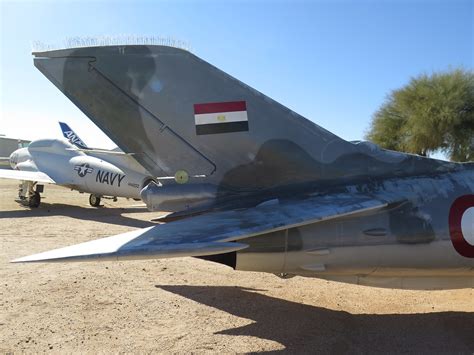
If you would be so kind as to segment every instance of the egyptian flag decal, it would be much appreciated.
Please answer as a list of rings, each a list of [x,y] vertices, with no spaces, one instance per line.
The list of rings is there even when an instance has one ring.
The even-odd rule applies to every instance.
[[[235,101],[233,102],[203,103],[194,105],[194,114],[196,130],[196,134],[199,135],[213,134],[234,132],[249,131],[246,103],[245,101]]]

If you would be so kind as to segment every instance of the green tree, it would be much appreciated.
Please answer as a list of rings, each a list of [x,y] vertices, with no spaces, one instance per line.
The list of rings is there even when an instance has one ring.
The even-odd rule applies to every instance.
[[[443,151],[454,161],[467,161],[474,160],[474,72],[461,69],[458,69],[430,75],[423,74],[410,80],[408,84],[400,89],[392,91],[380,108],[374,115],[366,138],[387,149],[395,150],[418,154],[425,156],[437,151]]]

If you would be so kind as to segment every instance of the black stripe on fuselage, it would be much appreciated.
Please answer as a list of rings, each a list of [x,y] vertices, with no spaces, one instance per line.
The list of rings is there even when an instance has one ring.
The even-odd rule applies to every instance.
[[[196,134],[199,135],[214,134],[225,133],[245,131],[249,131],[248,125],[248,121],[241,121],[237,122],[218,123],[210,124],[196,125]]]

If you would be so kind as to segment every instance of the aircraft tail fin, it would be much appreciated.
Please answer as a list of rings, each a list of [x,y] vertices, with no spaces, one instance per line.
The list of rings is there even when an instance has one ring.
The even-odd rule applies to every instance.
[[[347,142],[187,51],[169,46],[145,45],[125,45],[76,48],[35,53],[35,66],[53,83],[126,153],[134,153],[133,158],[155,176],[187,175],[192,184],[194,176],[206,176],[206,182],[227,188],[249,191],[279,187],[286,185],[359,176],[385,175],[391,170],[409,172],[414,165],[407,161],[407,170],[396,166],[407,157],[401,154],[384,152],[374,146]]]
[[[63,122],[59,122],[60,127],[64,137],[72,144],[76,146],[77,148],[82,149],[89,149],[87,146],[81,139],[69,126],[69,125]]]

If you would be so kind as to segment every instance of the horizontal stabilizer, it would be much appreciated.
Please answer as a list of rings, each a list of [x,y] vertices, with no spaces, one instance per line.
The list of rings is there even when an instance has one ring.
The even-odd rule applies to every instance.
[[[17,259],[12,261],[13,263],[22,262],[39,262],[46,261],[50,262],[85,261],[93,261],[94,259],[109,260],[125,260],[155,258],[167,258],[187,256],[204,256],[231,252],[239,250],[247,247],[247,245],[239,243],[206,242],[198,243],[163,243],[156,245],[145,243],[141,243],[139,237],[145,235],[152,227],[142,230],[134,231],[106,238],[91,241],[67,247],[53,250]]]
[[[46,174],[41,172],[26,171],[12,170],[8,170],[0,169],[0,178],[12,179],[17,180],[28,181],[32,181],[46,183],[50,183],[54,184],[56,182]]]
[[[224,211],[211,213],[152,227],[50,251],[14,260],[13,262],[66,261],[83,261],[93,259],[139,259],[190,256],[201,256],[226,253],[243,249],[248,245],[234,242],[252,236],[301,226],[326,220],[374,210],[388,206],[386,201],[375,200],[365,196],[359,196],[348,194],[329,196],[320,196],[299,200],[280,202],[276,199],[274,202],[243,210]]]

